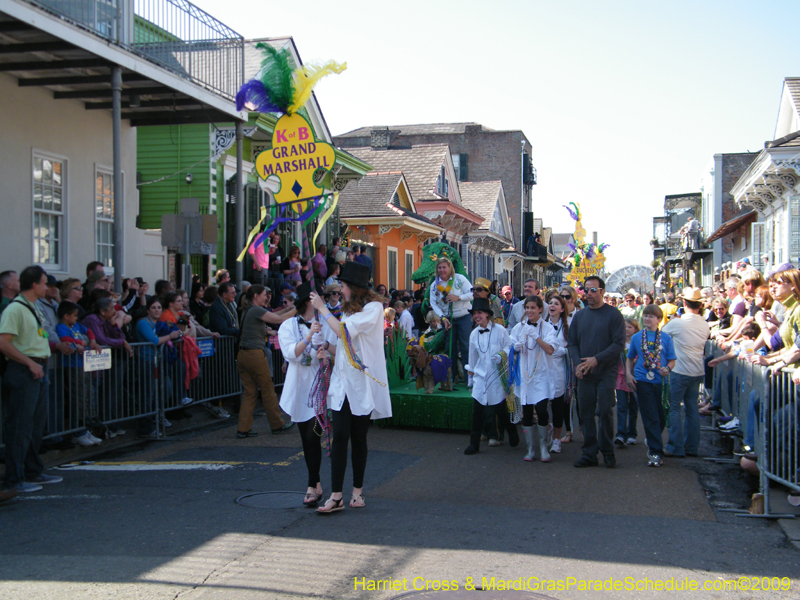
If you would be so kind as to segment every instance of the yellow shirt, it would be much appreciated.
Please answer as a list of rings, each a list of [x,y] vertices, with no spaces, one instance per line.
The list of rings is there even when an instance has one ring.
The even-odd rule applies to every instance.
[[[49,358],[50,352],[48,337],[43,327],[45,320],[36,307],[32,305],[22,296],[18,296],[18,298],[11,302],[3,312],[0,321],[0,334],[12,334],[11,344],[25,356],[36,358]],[[39,316],[39,322],[36,318],[28,307],[36,311]],[[42,327],[38,324],[41,320]]]

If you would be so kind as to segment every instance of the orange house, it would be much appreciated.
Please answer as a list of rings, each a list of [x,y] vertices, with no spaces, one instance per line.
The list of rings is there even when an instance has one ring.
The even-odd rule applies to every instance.
[[[352,182],[340,192],[339,205],[339,219],[348,226],[350,242],[370,246],[374,265],[373,278],[375,285],[384,284],[389,289],[414,289],[411,275],[420,265],[422,246],[431,238],[439,237],[442,231],[441,227],[417,213],[404,174],[399,171],[384,172],[369,172],[360,180]]]

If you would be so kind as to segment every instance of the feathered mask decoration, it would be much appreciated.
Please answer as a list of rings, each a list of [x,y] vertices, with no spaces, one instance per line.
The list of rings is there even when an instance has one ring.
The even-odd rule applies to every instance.
[[[570,201],[569,206],[563,204],[563,207],[567,209],[569,213],[571,218],[576,221],[580,221],[580,210],[576,204]]]
[[[255,47],[262,51],[265,56],[259,76],[245,83],[236,95],[236,107],[239,112],[246,107],[251,110],[287,114],[293,114],[307,102],[317,82],[326,75],[333,73],[339,74],[346,69],[346,63],[339,64],[332,60],[322,65],[308,65],[295,69],[291,68],[289,52],[284,49],[280,51],[265,43],[260,43]]]

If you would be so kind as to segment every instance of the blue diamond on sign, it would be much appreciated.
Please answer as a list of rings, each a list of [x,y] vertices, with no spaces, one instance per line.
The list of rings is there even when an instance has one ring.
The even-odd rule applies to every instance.
[[[291,189],[295,193],[296,197],[299,197],[302,190],[302,187],[297,180],[296,180],[294,184]]]

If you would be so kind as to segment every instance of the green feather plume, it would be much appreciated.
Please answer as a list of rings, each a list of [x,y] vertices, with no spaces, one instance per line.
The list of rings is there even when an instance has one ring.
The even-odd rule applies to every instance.
[[[266,89],[272,102],[286,112],[291,105],[294,92],[293,68],[290,63],[290,54],[285,50],[278,51],[270,45],[262,42],[255,47],[265,53],[260,74],[260,78]]]

